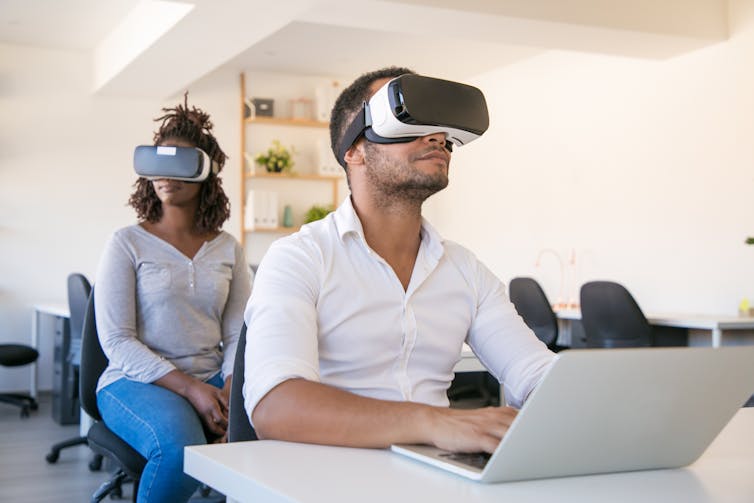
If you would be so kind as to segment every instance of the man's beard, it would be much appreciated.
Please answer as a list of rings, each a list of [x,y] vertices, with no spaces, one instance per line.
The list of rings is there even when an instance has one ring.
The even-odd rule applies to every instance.
[[[413,162],[433,149],[429,148],[407,159],[395,159],[388,156],[376,146],[367,142],[365,146],[366,176],[375,192],[384,196],[385,200],[421,203],[435,193],[448,186],[448,177],[446,171],[439,168],[431,172],[425,172],[413,166]]]

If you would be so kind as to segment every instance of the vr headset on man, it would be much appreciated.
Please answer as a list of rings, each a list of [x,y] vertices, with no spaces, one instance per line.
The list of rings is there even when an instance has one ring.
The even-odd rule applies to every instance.
[[[218,174],[219,168],[218,164],[210,159],[208,155],[202,149],[191,147],[163,146],[144,146],[137,146],[134,152],[134,168],[137,175],[152,180],[164,178],[192,182],[201,182],[207,179],[210,173]]]
[[[337,160],[345,168],[345,153],[362,135],[370,142],[384,144],[411,142],[420,137],[436,133],[444,133],[446,137],[446,148],[451,151],[453,145],[462,146],[481,136],[489,126],[488,110],[484,96],[478,88],[461,83],[412,74],[405,74],[391,80],[381,87],[362,108],[347,129],[337,153]]]

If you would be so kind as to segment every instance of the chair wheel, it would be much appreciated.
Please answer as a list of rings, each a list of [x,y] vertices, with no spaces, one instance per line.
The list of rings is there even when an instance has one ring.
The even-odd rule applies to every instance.
[[[59,457],[59,453],[55,452],[49,452],[45,457],[46,461],[51,464],[55,463],[58,459]]]
[[[102,466],[102,459],[100,458],[97,458],[93,459],[89,462],[88,467],[90,471],[95,472],[100,470]]]
[[[110,499],[122,499],[123,495],[122,488],[119,484],[119,486],[115,487],[110,494]]]

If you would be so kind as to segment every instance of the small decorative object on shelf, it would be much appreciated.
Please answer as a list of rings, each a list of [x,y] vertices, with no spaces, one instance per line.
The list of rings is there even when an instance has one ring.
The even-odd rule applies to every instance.
[[[339,82],[333,81],[328,85],[320,85],[315,90],[315,94],[316,112],[315,119],[322,122],[329,122],[331,111],[334,105],[335,101],[341,90]]]
[[[747,244],[754,244],[754,237],[747,237],[746,241],[744,242]]]
[[[325,206],[321,205],[312,205],[306,213],[304,219],[304,223],[310,223],[322,219],[335,209],[329,205]]]
[[[250,117],[273,117],[274,113],[274,100],[267,98],[252,98],[251,100],[253,107],[253,111],[252,109]]]
[[[293,220],[292,209],[290,205],[285,205],[283,215],[283,221],[282,226],[288,228],[293,227]]]
[[[253,160],[258,164],[265,167],[268,172],[277,173],[291,173],[294,162],[291,154],[296,150],[292,147],[289,149],[281,145],[280,140],[273,140],[272,145],[267,151],[256,156]]]
[[[311,120],[313,115],[312,111],[313,109],[313,104],[311,99],[303,98],[298,98],[296,99],[289,100],[290,116],[292,120]]]

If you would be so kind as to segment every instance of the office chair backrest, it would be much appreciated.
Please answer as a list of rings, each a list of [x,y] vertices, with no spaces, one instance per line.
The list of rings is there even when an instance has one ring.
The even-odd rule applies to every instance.
[[[97,383],[100,376],[107,366],[108,361],[101,347],[97,333],[94,300],[94,290],[92,287],[85,312],[82,330],[81,367],[79,382],[79,394],[82,407],[87,414],[100,422],[101,418],[97,405],[96,394]]]
[[[625,287],[617,283],[608,281],[594,281],[585,283],[581,288],[580,294],[581,306],[581,318],[585,333],[587,347],[604,348],[639,347],[652,346],[652,328],[635,300]]]
[[[538,282],[532,278],[526,277],[518,277],[511,280],[509,287],[509,293],[510,299],[525,322],[534,332],[538,338],[551,349],[555,347],[558,336],[558,325],[556,316],[544,292]]]
[[[91,285],[87,278],[82,274],[78,273],[71,273],[67,279],[67,291],[70,320],[71,339],[76,340],[81,340],[84,317],[88,302],[91,290]]]
[[[256,440],[259,439],[251,425],[244,406],[243,390],[245,367],[244,359],[246,344],[246,334],[247,328],[245,322],[240,334],[234,359],[233,376],[231,387],[228,433],[228,442]]]

